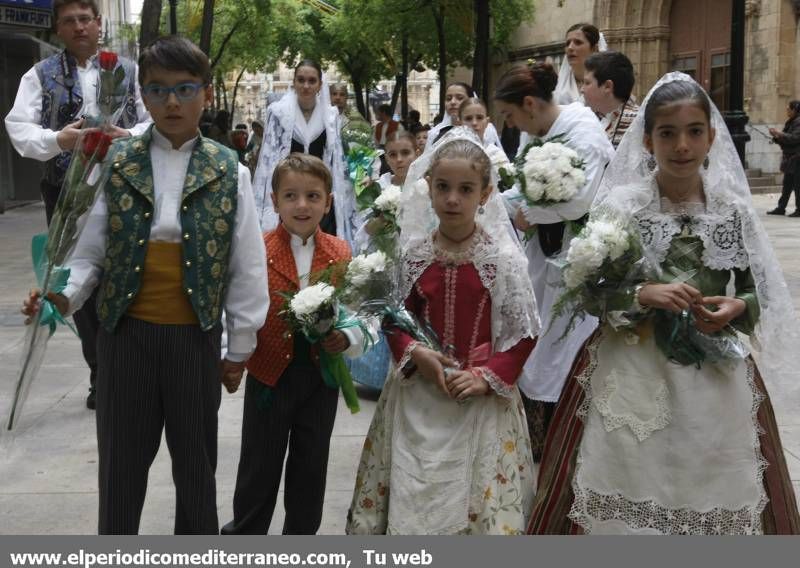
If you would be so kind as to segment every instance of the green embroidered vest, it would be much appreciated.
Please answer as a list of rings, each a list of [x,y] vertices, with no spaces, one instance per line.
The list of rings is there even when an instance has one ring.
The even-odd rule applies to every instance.
[[[200,136],[191,156],[181,198],[180,218],[182,235],[183,286],[203,330],[209,330],[220,321],[225,292],[237,204],[238,162],[234,152],[218,143]],[[108,211],[108,235],[104,271],[98,294],[98,314],[100,323],[111,333],[139,290],[154,212],[153,172],[150,157],[151,128],[141,136],[116,140],[110,151],[111,173],[105,188]]]

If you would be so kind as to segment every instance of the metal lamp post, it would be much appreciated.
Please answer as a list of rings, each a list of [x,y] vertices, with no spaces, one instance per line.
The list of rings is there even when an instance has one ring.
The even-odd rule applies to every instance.
[[[745,145],[751,138],[744,127],[750,119],[743,110],[744,96],[744,79],[745,1],[733,0],[732,5],[731,48],[729,94],[729,109],[723,113],[725,121],[743,165],[745,165]]]

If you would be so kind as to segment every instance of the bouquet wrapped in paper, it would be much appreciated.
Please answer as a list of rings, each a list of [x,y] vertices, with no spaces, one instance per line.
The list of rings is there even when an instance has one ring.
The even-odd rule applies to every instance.
[[[656,345],[669,360],[682,365],[695,365],[699,368],[703,362],[715,362],[746,357],[749,353],[732,328],[710,335],[696,329],[694,312],[688,310],[678,313],[660,309],[650,309],[636,304],[636,286],[643,283],[672,283],[677,281],[664,274],[656,261],[646,253],[636,224],[625,224],[611,215],[591,218],[578,235],[572,239],[565,259],[556,262],[562,262],[565,291],[553,306],[553,317],[559,317],[568,310],[572,313],[565,335],[569,332],[576,318],[589,314],[599,317],[615,329],[627,331],[629,344],[637,343],[644,324],[652,325]],[[689,281],[696,271],[682,273],[680,282]],[[684,248],[684,254],[691,254],[691,250]]]
[[[364,339],[364,351],[371,347],[373,340],[372,335],[362,319],[353,315],[345,306],[346,300],[355,301],[359,292],[356,284],[353,284],[354,274],[348,270],[343,285],[337,287],[332,284],[331,273],[323,273],[316,283],[296,292],[285,294],[286,302],[281,313],[292,331],[301,333],[312,343],[316,343],[324,339],[331,331],[357,327],[361,329]],[[321,373],[326,384],[332,388],[340,388],[346,403],[352,413],[358,412],[360,408],[352,377],[341,353],[333,354],[321,349],[319,353]],[[358,281],[358,285],[363,286],[367,283]]]
[[[380,168],[380,158],[382,151],[375,149],[371,127],[366,122],[358,121],[352,121],[342,133],[345,149],[345,156],[349,178],[353,185],[356,201],[357,210],[364,210],[370,207],[381,191],[380,185],[376,181],[379,176]]]
[[[453,350],[447,346],[442,346],[436,333],[429,322],[420,320],[405,307],[405,299],[399,295],[400,263],[397,258],[379,251],[372,254],[354,258],[350,265],[353,269],[348,271],[346,278],[351,289],[345,294],[354,310],[362,317],[372,317],[382,319],[384,332],[390,334],[395,330],[403,331],[428,348],[447,354]]]
[[[127,78],[123,67],[118,65],[118,56],[112,52],[101,52],[98,57],[100,65],[97,98],[100,115],[85,118],[83,128],[75,145],[47,234],[37,235],[32,240],[32,260],[42,298],[40,308],[26,331],[20,374],[16,383],[7,428],[11,431],[17,423],[31,385],[37,374],[45,354],[47,341],[60,323],[67,323],[54,305],[46,298],[47,292],[59,293],[63,291],[69,278],[69,269],[64,265],[76,244],[98,194],[107,180],[110,170],[103,165],[112,140],[108,130],[116,121],[122,111],[127,91],[127,81],[136,78]]]

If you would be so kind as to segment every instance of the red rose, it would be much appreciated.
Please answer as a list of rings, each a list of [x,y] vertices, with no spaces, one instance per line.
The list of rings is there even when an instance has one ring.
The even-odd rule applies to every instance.
[[[102,69],[108,71],[113,71],[117,64],[118,60],[118,56],[116,53],[108,51],[101,51],[99,54],[99,64]]]
[[[86,134],[83,139],[82,150],[83,154],[88,158],[95,156],[98,162],[102,161],[105,157],[108,150],[112,142],[112,138],[101,131],[93,131]]]

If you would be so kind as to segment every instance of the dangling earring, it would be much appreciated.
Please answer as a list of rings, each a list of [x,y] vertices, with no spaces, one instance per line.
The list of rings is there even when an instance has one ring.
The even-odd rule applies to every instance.
[[[708,170],[710,163],[708,155],[704,158],[703,165],[704,170]]]
[[[481,204],[478,210],[478,213],[482,215],[483,213],[484,215],[485,211],[483,204]]]
[[[646,166],[647,168],[651,173],[655,171],[657,164],[656,160],[653,154],[649,154],[646,160]]]

